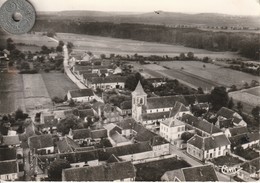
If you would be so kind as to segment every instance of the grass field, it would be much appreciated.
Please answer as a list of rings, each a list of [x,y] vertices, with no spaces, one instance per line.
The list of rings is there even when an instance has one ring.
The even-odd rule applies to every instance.
[[[26,109],[29,110],[39,108],[49,108],[52,106],[52,102],[46,87],[41,75],[42,74],[24,74],[23,76],[24,94]]]
[[[124,39],[118,39],[114,38],[104,37],[85,35],[76,34],[62,33],[58,33],[57,36],[59,39],[66,42],[71,41],[75,46],[74,50],[81,52],[90,51],[98,55],[103,53],[108,54],[112,53],[125,55],[129,54],[132,55],[136,53],[143,55],[159,55],[178,56],[182,52],[186,53],[191,52],[195,53],[195,56],[201,57],[208,56],[212,58],[239,58],[240,56],[230,52],[214,52],[200,49],[188,48],[183,46],[177,45],[173,45],[163,44],[148,42],[139,41]]]
[[[246,90],[244,90],[244,92],[254,95],[260,97],[260,86],[258,87],[253,88]]]
[[[259,77],[238,71],[227,69],[229,68],[225,68],[212,64],[206,64],[201,62],[191,61],[174,61],[170,62],[161,62],[160,65],[167,66],[167,67],[179,70],[183,67],[182,74],[179,75],[180,79],[188,75],[187,73],[200,77],[213,82],[214,83],[222,85],[228,87],[234,84],[234,85],[241,86],[246,82],[251,83],[252,80],[258,80],[259,82]],[[194,79],[190,81],[190,82],[194,83],[196,79],[195,77]],[[207,66],[204,69],[203,65]]]
[[[168,159],[164,159],[156,161],[151,161],[153,162],[139,164],[135,165],[136,169],[137,169],[136,176],[136,181],[161,181],[161,178],[163,174],[167,171],[175,170],[178,169],[186,167],[190,167],[190,166],[187,162],[182,160],[178,160],[175,158],[170,158]]]
[[[49,94],[51,98],[55,97],[56,96],[63,99],[69,90],[74,90],[79,88],[67,77],[67,76],[62,73],[55,72],[52,72],[48,73],[43,73],[41,74],[44,81]]]

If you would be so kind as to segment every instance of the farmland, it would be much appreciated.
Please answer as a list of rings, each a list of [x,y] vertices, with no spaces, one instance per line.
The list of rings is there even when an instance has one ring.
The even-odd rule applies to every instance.
[[[44,81],[49,94],[51,98],[56,97],[62,98],[63,99],[66,94],[67,94],[68,90],[74,90],[79,88],[65,75],[62,73],[52,72],[50,73],[43,73],[41,74]]]
[[[23,79],[24,91],[24,97],[26,108],[27,110],[41,108],[49,108],[52,106],[52,102],[50,98],[49,94],[46,87],[41,75],[40,74],[28,75],[30,74],[26,74],[22,75]]]
[[[259,77],[238,71],[231,70],[227,68],[225,68],[212,64],[208,64],[200,62],[192,61],[174,61],[170,62],[160,62],[160,65],[165,66],[166,66],[173,69],[180,70],[183,68],[182,72],[183,74],[179,76],[181,80],[182,76],[183,76],[191,74],[197,77],[203,78],[218,84],[221,85],[228,87],[232,85],[242,86],[245,82],[249,83],[253,80],[255,80],[259,81]],[[205,67],[202,66],[205,65]]]
[[[188,48],[180,45],[173,45],[154,43],[150,42],[138,41],[126,39],[121,39],[105,37],[95,36],[77,34],[61,33],[57,34],[58,39],[62,40],[65,42],[71,42],[75,45],[74,52],[81,52],[90,51],[97,55],[115,53],[115,54],[128,55],[126,54],[132,55],[136,53],[147,56],[148,55],[159,55],[178,56],[182,52],[186,53],[189,52],[194,52],[195,56],[202,57],[208,56],[212,58],[239,58],[240,56],[230,52],[216,52],[199,49],[192,48]]]

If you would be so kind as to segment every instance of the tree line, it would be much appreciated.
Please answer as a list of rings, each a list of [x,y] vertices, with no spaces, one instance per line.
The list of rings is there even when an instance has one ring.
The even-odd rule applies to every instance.
[[[259,50],[260,44],[259,39],[259,35],[254,33],[224,32],[217,32],[203,31],[198,29],[192,28],[176,28],[159,25],[134,24],[124,23],[119,24],[107,22],[83,22],[79,23],[72,20],[65,21],[51,20],[53,21],[42,20],[38,20],[35,25],[33,31],[39,31],[60,32],[69,33],[84,34],[117,38],[138,40],[143,41],[163,43],[172,44],[178,44],[183,45],[189,47],[209,50],[214,51],[232,51],[240,53],[242,57],[243,56],[248,58],[257,60],[260,56]]]

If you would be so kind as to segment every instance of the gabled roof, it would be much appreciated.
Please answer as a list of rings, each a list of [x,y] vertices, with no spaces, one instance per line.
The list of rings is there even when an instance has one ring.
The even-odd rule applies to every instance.
[[[46,134],[48,135],[42,135],[29,137],[28,143],[30,148],[31,149],[35,149],[35,150],[49,147],[53,147],[54,146],[53,141],[52,135],[50,134]]]
[[[186,100],[185,100],[184,96],[180,95],[176,95],[176,96],[157,97],[152,97],[147,99],[147,110],[152,109],[166,108],[170,108],[174,106],[177,101],[185,105],[186,107],[188,104]]]
[[[225,120],[219,120],[219,126],[221,129],[224,128],[230,128],[234,126],[233,121],[232,119],[227,119]]]
[[[98,74],[96,73],[84,73],[83,76],[84,79],[88,79],[92,77],[98,77]]]
[[[73,139],[77,140],[78,139],[86,139],[91,137],[91,130],[87,129],[76,129],[78,130],[74,130],[72,131],[73,137]]]
[[[135,89],[132,93],[132,95],[138,95],[136,96],[141,95],[148,95],[145,93],[140,81],[139,81]]]
[[[80,147],[79,146],[79,145],[71,139],[68,137],[66,137],[61,140],[57,142],[57,147],[60,153],[74,152],[75,149]]]
[[[162,123],[167,126],[170,127],[172,127],[184,125],[186,124],[181,121],[177,119],[176,119],[169,118],[161,122]]]
[[[109,137],[107,135],[107,130],[105,129],[100,129],[98,130],[93,130],[91,131],[91,135],[92,139],[105,138]]]
[[[257,132],[253,133],[246,133],[230,137],[229,139],[232,145],[233,146],[235,147],[240,145],[245,144],[259,140],[259,133]]]
[[[87,117],[94,117],[95,115],[94,110],[92,109],[84,109],[82,110],[78,110],[78,112],[75,112],[75,115],[79,116],[81,119],[85,119]]]
[[[73,90],[69,91],[71,95],[72,98],[85,97],[90,96],[94,96],[94,94],[92,90],[93,89],[80,89],[78,90]]]
[[[0,162],[3,161],[11,160],[15,160],[16,158],[16,149],[14,148],[0,148]]]
[[[121,143],[127,142],[131,141],[129,140],[119,133],[118,131],[113,130],[109,132],[110,134],[110,138],[116,143]]]
[[[119,159],[121,158],[119,158],[113,154],[112,154],[108,160],[107,159],[107,163],[111,163],[120,162],[123,161]]]
[[[120,104],[120,109],[125,110],[132,109],[132,102],[130,99],[129,101],[125,101]]]
[[[260,167],[260,157],[257,158],[250,161],[246,162],[240,166],[243,168],[244,172],[245,171],[251,174],[251,173],[255,173],[255,172],[259,171]]]
[[[221,130],[211,123],[208,122],[204,120],[198,118],[192,115],[188,114],[184,114],[182,117],[182,121],[187,124],[192,126],[205,132],[209,134],[219,133],[222,132]]]
[[[0,162],[0,175],[10,174],[14,173],[18,173],[18,165],[16,160],[12,160],[10,161],[4,161]]]
[[[173,117],[179,113],[180,112],[189,112],[189,109],[186,107],[181,103],[177,101],[176,103],[175,101],[175,104],[173,108],[171,109],[169,117]]]
[[[107,181],[120,180],[130,178],[135,178],[136,175],[134,165],[130,162],[120,162],[116,163],[110,163],[105,165],[97,166],[93,166],[80,168],[66,169],[63,170],[63,181]]]
[[[223,134],[222,135],[207,137],[203,137],[196,135],[193,136],[187,143],[192,145],[200,149],[204,150],[208,150],[213,149],[224,146],[230,145],[230,142],[227,137]]]
[[[123,120],[122,121],[117,123],[117,124],[120,128],[124,130],[129,129],[134,129],[134,127],[136,123],[136,121],[132,118],[128,118]]]
[[[193,95],[184,95],[184,97],[188,103],[189,104],[194,104],[195,102],[202,103],[200,104],[205,103],[209,103],[210,101],[210,95],[208,94],[197,94]]]
[[[246,133],[248,133],[248,131],[247,127],[233,127],[235,128],[231,128],[229,129],[231,136],[234,136]]]
[[[155,120],[164,119],[168,118],[170,113],[171,112],[167,111],[166,112],[150,113],[146,113],[142,114],[142,117],[143,121]]]
[[[217,116],[221,116],[226,118],[229,119],[235,117],[233,116],[235,112],[235,111],[232,110],[225,107],[223,107],[217,112]]]
[[[84,152],[91,151],[92,151],[96,148],[93,146],[90,146],[86,147],[79,147],[75,149],[75,152],[86,151]]]
[[[203,182],[208,181],[206,182],[215,181],[213,182],[219,181],[217,176],[215,170],[212,165],[206,165],[204,166],[195,167],[183,168],[182,170],[186,181],[201,182]]]
[[[17,135],[13,136],[3,136],[3,143],[1,144],[5,145],[9,145],[7,146],[12,145],[19,145],[20,143],[19,136]]]

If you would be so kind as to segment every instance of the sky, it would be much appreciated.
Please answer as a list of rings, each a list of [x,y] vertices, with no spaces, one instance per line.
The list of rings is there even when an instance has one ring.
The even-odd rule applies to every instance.
[[[116,11],[139,12],[149,12],[157,10],[172,12],[195,13],[218,13],[236,15],[260,15],[260,0],[27,0],[32,3],[37,11],[51,11],[74,10],[84,10],[107,11]],[[0,6],[5,0],[0,0]]]

